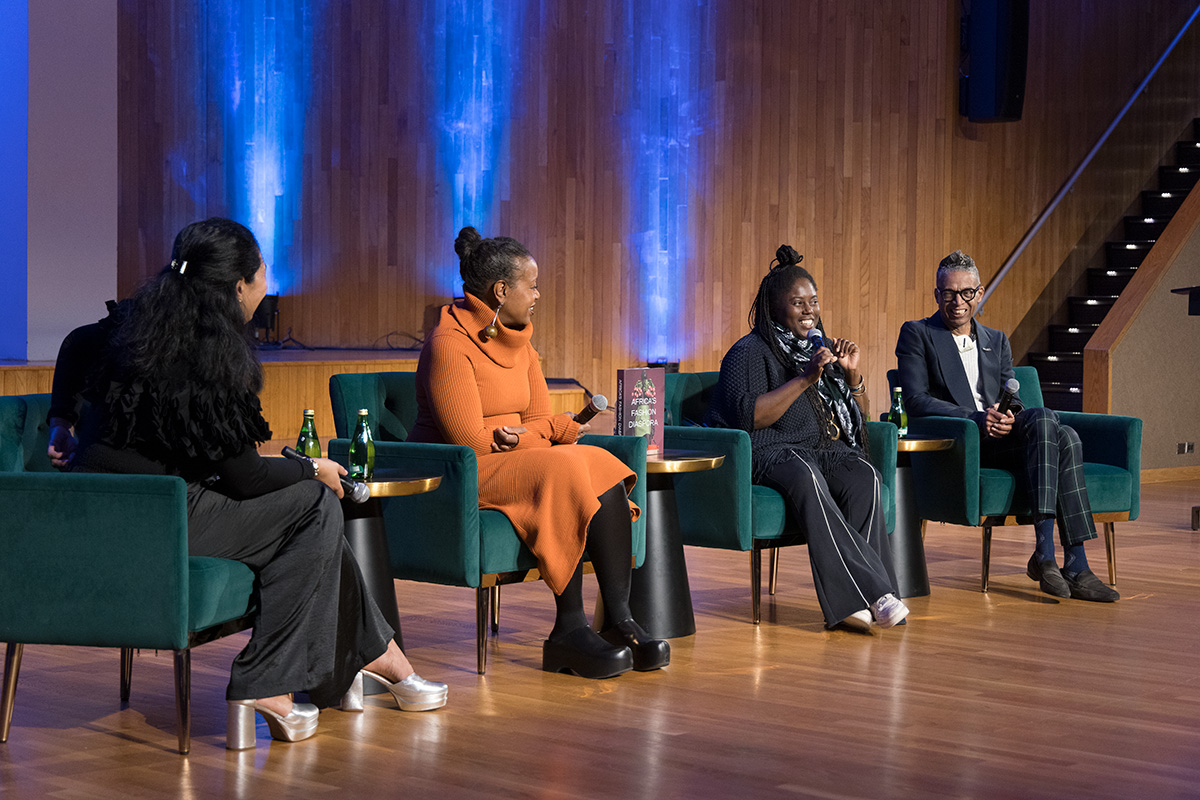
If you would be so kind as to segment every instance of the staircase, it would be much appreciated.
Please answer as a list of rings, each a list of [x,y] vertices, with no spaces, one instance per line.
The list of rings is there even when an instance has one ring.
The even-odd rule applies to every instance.
[[[1066,306],[1067,324],[1050,324],[1048,334],[1048,352],[1029,352],[1025,361],[1038,370],[1045,405],[1053,410],[1082,411],[1083,357],[1084,347],[1200,176],[1200,119],[1193,121],[1190,139],[1181,140],[1174,145],[1173,165],[1158,167],[1158,190],[1142,191],[1140,199],[1141,214],[1125,217],[1119,229],[1120,237],[1105,242],[1104,267],[1089,267],[1086,281],[1086,295],[1069,297]]]

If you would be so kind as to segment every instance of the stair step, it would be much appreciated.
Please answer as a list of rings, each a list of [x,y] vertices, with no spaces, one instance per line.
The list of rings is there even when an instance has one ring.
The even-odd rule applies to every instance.
[[[1088,291],[1089,295],[1097,295],[1104,296],[1119,295],[1137,271],[1136,266],[1118,269],[1108,268],[1089,268],[1087,282]]]
[[[1170,220],[1171,216],[1163,216],[1146,215],[1142,216],[1125,216],[1124,221],[1124,239],[1134,241],[1153,241],[1160,237]]]
[[[1057,382],[1040,382],[1043,397],[1043,401],[1046,407],[1060,411],[1082,411],[1082,385]]]
[[[1055,353],[1029,353],[1028,358],[1030,365],[1037,368],[1040,381],[1054,383],[1082,384],[1083,376],[1083,357],[1082,352],[1057,352]]]
[[[1098,324],[1090,324],[1086,325],[1050,325],[1049,346],[1051,351],[1082,352],[1088,341],[1098,328]]]
[[[1073,296],[1068,299],[1070,324],[1078,326],[1088,324],[1099,324],[1117,299],[1117,296],[1089,296],[1085,297]]]
[[[1153,242],[1135,241],[1111,240],[1105,243],[1106,256],[1105,265],[1111,269],[1120,269],[1135,268],[1140,265],[1152,246]]]
[[[1159,168],[1159,189],[1165,191],[1178,191],[1189,192],[1200,177],[1200,171],[1195,168],[1186,166],[1164,166]]]
[[[1186,192],[1174,192],[1158,190],[1141,192],[1141,207],[1142,213],[1148,216],[1165,216],[1170,217],[1176,213],[1186,197]]]
[[[1200,165],[1200,141],[1181,141],[1176,143],[1175,148],[1175,163],[1179,165]]]

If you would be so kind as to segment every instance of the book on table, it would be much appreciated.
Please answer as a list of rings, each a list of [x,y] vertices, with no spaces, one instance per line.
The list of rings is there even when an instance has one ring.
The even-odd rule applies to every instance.
[[[663,452],[664,412],[663,401],[665,385],[665,369],[661,367],[638,367],[617,370],[616,432],[622,435],[642,436],[647,439],[647,452],[651,455]]]

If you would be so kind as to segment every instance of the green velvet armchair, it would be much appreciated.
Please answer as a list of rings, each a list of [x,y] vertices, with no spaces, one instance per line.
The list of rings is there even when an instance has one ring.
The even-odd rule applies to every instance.
[[[0,640],[7,644],[0,708],[0,743],[9,737],[23,644],[71,645],[120,648],[121,701],[130,698],[133,648],[173,650],[180,754],[190,750],[190,648],[250,626],[255,575],[246,565],[225,559],[188,557],[186,483],[177,477],[91,474],[61,474],[53,470],[46,453],[49,395],[0,397],[0,516],[5,522],[0,531]]]
[[[337,436],[328,446],[329,457],[347,465],[350,434],[357,410],[365,408],[369,412],[376,449],[375,470],[389,469],[408,476],[442,476],[440,488],[427,494],[381,500],[393,578],[476,589],[477,667],[479,674],[485,674],[489,609],[491,632],[498,633],[500,585],[540,579],[535,557],[523,544],[506,517],[499,511],[479,509],[477,463],[474,451],[464,446],[404,442],[417,416],[415,372],[334,374],[330,380],[330,394]],[[631,499],[644,509],[646,449],[645,440],[639,437],[587,435],[580,441],[611,451],[638,475]],[[641,566],[645,552],[645,521],[641,518],[633,524],[633,549],[636,566]]]
[[[725,455],[723,466],[716,470],[676,475],[674,484],[681,534],[686,545],[750,552],[752,617],[754,625],[761,622],[761,552],[766,549],[770,556],[769,595],[776,594],[779,547],[805,544],[804,532],[795,525],[785,511],[785,500],[776,490],[751,482],[751,448],[749,435],[743,430],[701,427],[720,372],[668,374],[665,387],[666,421],[664,444],[667,449],[697,450]],[[872,462],[882,475],[881,497],[886,513],[886,527],[890,534],[895,524],[895,492],[897,428],[889,422],[867,422]]]
[[[997,525],[1032,524],[1031,508],[1018,476],[1006,470],[979,466],[980,433],[973,421],[949,416],[909,417],[909,435],[955,439],[955,446],[951,450],[911,454],[915,505],[921,519],[982,528],[981,592],[988,589],[992,528]],[[1133,520],[1139,515],[1142,421],[1135,417],[1059,411],[1060,421],[1076,430],[1082,442],[1085,482],[1095,521],[1103,526],[1110,584],[1116,584],[1115,522]],[[1044,407],[1036,368],[1026,366],[1015,368],[1021,402],[1027,408]],[[897,370],[888,371],[889,382],[894,388],[899,380]]]

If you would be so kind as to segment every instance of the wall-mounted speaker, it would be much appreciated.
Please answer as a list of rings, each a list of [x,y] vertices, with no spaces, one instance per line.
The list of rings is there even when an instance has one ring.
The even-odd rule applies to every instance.
[[[974,122],[994,122],[1021,120],[1025,92],[1029,26],[1029,0],[971,0],[962,17],[959,101],[959,113]]]

